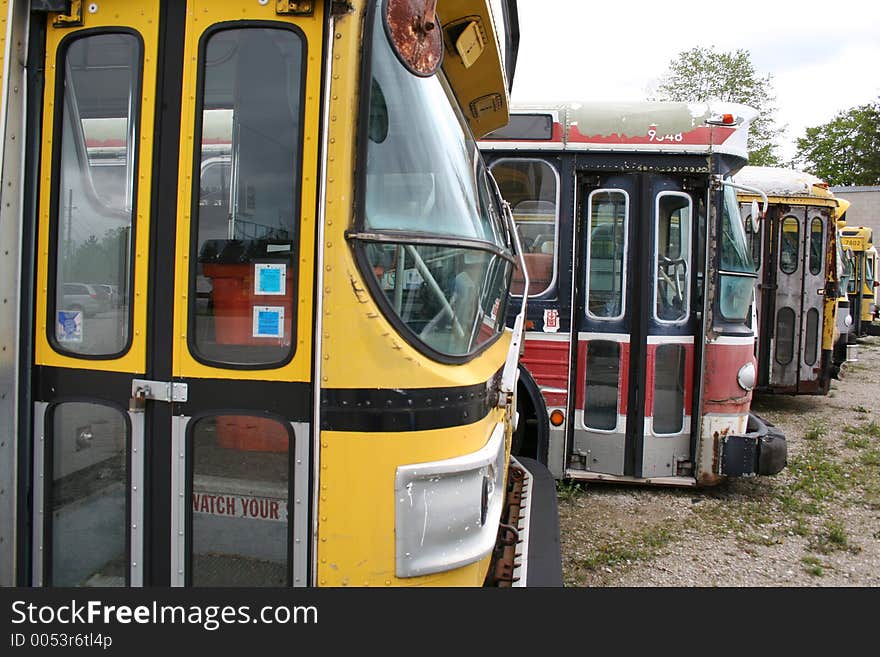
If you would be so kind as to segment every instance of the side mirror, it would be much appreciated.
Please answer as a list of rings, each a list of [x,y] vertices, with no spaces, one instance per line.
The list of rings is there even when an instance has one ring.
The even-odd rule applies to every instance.
[[[757,200],[752,200],[751,205],[750,212],[752,231],[753,233],[757,233],[759,230],[759,219],[761,218],[759,212],[759,205]]]

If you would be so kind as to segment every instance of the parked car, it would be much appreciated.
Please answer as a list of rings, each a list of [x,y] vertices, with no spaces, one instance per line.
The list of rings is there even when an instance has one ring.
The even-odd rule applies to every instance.
[[[119,293],[118,286],[109,284],[97,284],[94,286],[98,289],[99,293],[103,291],[107,294],[109,308],[119,308],[122,304],[122,299]]]
[[[109,293],[99,289],[97,285],[82,283],[64,283],[63,286],[60,310],[81,310],[86,318],[105,311],[109,308]]]

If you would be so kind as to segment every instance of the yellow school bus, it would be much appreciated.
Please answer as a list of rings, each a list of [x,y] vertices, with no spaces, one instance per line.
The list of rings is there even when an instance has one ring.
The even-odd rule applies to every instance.
[[[447,0],[239,1],[228,0],[52,1],[0,0],[4,21],[2,118],[3,228],[7,250],[1,263],[3,293],[0,422],[0,583],[34,586],[459,586],[561,583],[557,533],[539,531],[532,519],[556,517],[552,478],[538,466],[509,459],[522,322],[507,330],[504,320],[513,271],[521,256],[509,212],[480,156],[474,139],[505,124],[518,39],[515,2]]]
[[[847,226],[841,231],[841,240],[844,247],[851,249],[854,255],[854,273],[848,288],[853,329],[856,336],[861,337],[869,334],[875,314],[875,288],[879,286],[876,274],[877,254],[876,248],[873,243],[873,232],[871,228],[862,226],[855,227]]]

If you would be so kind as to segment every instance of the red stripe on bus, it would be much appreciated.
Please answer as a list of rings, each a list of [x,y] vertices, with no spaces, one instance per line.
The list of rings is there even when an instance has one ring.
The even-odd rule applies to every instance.
[[[543,395],[548,406],[563,406],[567,405],[569,342],[534,340],[528,340],[521,361],[539,386],[562,389],[564,393],[544,392]]]
[[[571,125],[569,129],[566,141],[572,143],[620,144],[689,145],[722,145],[736,130],[732,128],[702,126],[687,132],[670,135],[657,132],[653,134],[649,133],[637,135],[604,134],[583,134],[576,125]]]

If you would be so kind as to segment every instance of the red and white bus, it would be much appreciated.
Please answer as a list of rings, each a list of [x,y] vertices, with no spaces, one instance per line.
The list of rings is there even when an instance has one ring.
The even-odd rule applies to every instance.
[[[544,461],[556,478],[687,486],[714,485],[726,477],[778,473],[786,463],[786,440],[778,430],[749,412],[756,375],[753,321],[755,273],[730,176],[747,163],[747,129],[757,112],[740,104],[592,103],[514,106],[508,126],[486,136],[480,146],[520,231],[528,276],[515,277],[512,293],[521,295],[528,284],[527,330],[518,391],[520,418],[514,449]]]

